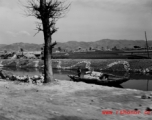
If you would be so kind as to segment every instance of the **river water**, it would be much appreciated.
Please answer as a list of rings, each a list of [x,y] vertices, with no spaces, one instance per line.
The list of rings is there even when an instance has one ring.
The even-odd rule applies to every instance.
[[[147,75],[139,74],[131,73],[131,78],[130,80],[126,82],[121,84],[121,87],[124,88],[135,89],[147,91],[152,91],[152,75],[148,75],[147,73]],[[4,70],[10,71],[12,73],[16,75],[20,75],[20,76],[24,75],[28,75],[31,76],[41,74],[43,70],[41,69],[29,68],[25,69],[21,68],[1,68]],[[64,80],[70,80],[67,75],[70,74],[76,74],[76,71],[72,70],[59,70],[55,69],[53,70],[55,79]],[[126,73],[120,72],[113,72],[112,74],[112,72],[109,74],[120,75],[118,76],[122,76]]]

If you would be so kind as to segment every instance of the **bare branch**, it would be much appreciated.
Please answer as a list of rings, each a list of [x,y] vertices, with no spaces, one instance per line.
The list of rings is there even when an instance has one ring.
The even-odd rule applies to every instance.
[[[50,47],[51,49],[55,47],[54,46],[58,43],[56,41],[52,43]]]
[[[59,28],[53,28],[51,31],[51,35],[55,33],[58,29]]]
[[[27,16],[33,16],[39,19],[41,19],[41,17],[40,10],[41,12],[40,7],[39,0],[28,0],[28,1],[27,5],[24,5],[25,9],[26,7],[26,12]]]
[[[69,8],[71,4],[69,4],[65,5],[65,1],[57,0],[47,0],[45,4],[45,9],[42,10],[41,6],[40,5],[40,0],[28,0],[28,4],[25,6],[27,9],[26,14],[29,16],[33,16],[40,20],[50,19],[50,21],[49,28],[53,27],[58,19],[64,17]],[[53,32],[55,31],[54,29]],[[52,21],[53,19],[53,23]]]
[[[35,33],[35,35],[33,36],[35,36],[41,31],[43,31],[42,26],[42,24],[41,23],[37,23],[36,26],[37,33]]]
[[[37,31],[34,35],[34,38],[39,32],[41,31]]]
[[[40,31],[43,31],[42,26],[42,24],[41,23],[37,23],[36,29]]]
[[[49,28],[53,28],[51,27],[55,26],[56,21],[55,20],[55,19],[51,20],[50,19]]]

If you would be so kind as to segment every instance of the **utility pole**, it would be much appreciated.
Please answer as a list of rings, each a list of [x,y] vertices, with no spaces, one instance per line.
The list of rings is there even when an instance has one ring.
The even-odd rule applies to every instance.
[[[150,58],[149,55],[149,48],[147,40],[147,35],[145,30],[145,33],[146,45],[147,50],[148,58]]]

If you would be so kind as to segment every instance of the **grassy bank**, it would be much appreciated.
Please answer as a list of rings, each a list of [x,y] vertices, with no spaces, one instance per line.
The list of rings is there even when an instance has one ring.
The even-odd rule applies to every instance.
[[[120,71],[125,71],[124,66],[122,63],[124,62],[129,64],[130,69],[134,70],[137,69],[143,69],[150,68],[152,65],[152,60],[148,59],[114,59],[53,59],[53,68],[64,69],[77,69],[77,67],[82,67],[80,68],[85,69],[89,67],[90,67],[96,70],[105,69],[105,70]],[[28,59],[22,60],[11,60],[7,59],[9,60],[0,60],[0,66],[7,67],[18,67],[22,68],[33,67],[40,68],[38,67],[43,67],[43,61],[41,60],[26,60]],[[119,63],[121,64],[116,64]],[[108,67],[109,66],[111,67]]]
[[[149,120],[151,119],[151,115],[144,114],[147,107],[152,107],[152,99],[145,99],[147,98],[141,99],[141,96],[146,95],[150,95],[152,92],[147,92],[135,90],[118,89],[118,88],[102,86],[86,84],[81,82],[77,83],[76,82],[66,81],[62,80],[57,82],[56,84],[52,84],[45,86],[40,86],[3,81],[0,81],[0,98],[1,108],[0,119],[3,120],[112,120],[110,119],[117,120],[121,119],[126,120],[136,120],[140,119]],[[137,110],[141,112],[138,114],[119,114],[121,113],[116,114],[116,111],[121,111],[119,110],[124,110],[133,111]],[[101,112],[105,110],[110,110],[114,114],[106,115]]]

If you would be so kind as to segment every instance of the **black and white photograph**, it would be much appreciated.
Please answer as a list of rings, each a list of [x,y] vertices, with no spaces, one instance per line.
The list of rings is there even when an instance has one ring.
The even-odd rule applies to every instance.
[[[152,120],[152,0],[0,0],[0,120]]]

